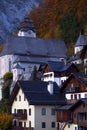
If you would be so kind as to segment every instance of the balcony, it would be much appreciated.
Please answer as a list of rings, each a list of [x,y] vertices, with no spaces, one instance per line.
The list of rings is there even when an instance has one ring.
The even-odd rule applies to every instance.
[[[76,93],[80,92],[80,87],[74,87],[72,88],[68,88],[66,89],[66,93],[69,93],[78,92]]]
[[[24,110],[18,110],[17,113],[12,114],[14,119],[18,119],[21,120],[19,119],[23,120],[27,120],[27,111],[26,110],[22,111]]]
[[[33,127],[27,128],[18,126],[14,126],[13,125],[12,130],[34,130],[34,128]]]

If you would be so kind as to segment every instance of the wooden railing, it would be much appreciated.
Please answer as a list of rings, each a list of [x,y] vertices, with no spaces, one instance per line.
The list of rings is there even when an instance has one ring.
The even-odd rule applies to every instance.
[[[34,128],[33,127],[27,128],[18,126],[14,126],[13,125],[12,130],[34,130]]]
[[[18,119],[26,120],[27,118],[27,113],[16,113],[11,115],[13,115],[13,118]]]

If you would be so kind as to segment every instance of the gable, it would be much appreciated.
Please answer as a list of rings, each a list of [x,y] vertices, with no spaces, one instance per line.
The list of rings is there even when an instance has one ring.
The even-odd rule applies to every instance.
[[[53,72],[54,72],[55,76],[69,76],[72,72],[75,73],[79,72],[79,71],[76,66],[72,63],[67,63],[56,61],[47,61],[49,62],[45,65],[43,66],[45,66],[42,71],[42,73]]]
[[[13,103],[16,96],[19,90],[19,88],[21,88],[26,97],[28,102],[30,103],[28,104],[35,105],[52,105],[57,104],[55,105],[61,104],[65,104],[66,102],[65,95],[61,94],[60,91],[60,90],[56,83],[53,83],[53,94],[51,94],[48,90],[48,82],[38,81],[18,81],[14,87],[14,88],[11,94],[10,100],[10,104],[11,104]],[[14,93],[15,92],[17,93]]]
[[[63,91],[70,92],[77,92],[75,91],[80,92],[78,91],[82,92],[87,91],[87,77],[85,77],[84,78],[85,74],[82,78],[80,74],[71,74],[69,78],[67,79],[63,85],[63,87],[61,89],[62,93]],[[86,78],[86,80],[84,79]]]

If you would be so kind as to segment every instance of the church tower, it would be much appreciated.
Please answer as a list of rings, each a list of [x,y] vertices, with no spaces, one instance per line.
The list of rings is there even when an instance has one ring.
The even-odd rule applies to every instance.
[[[21,36],[32,37],[36,37],[36,30],[33,24],[33,21],[28,17],[30,16],[25,16],[24,19],[25,20],[21,22],[19,27],[18,28],[18,34],[16,35]]]

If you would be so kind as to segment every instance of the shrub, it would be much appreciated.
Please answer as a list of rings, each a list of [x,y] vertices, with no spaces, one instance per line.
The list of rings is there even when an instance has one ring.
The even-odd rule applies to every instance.
[[[13,77],[13,73],[11,72],[6,72],[3,77],[4,82],[8,80],[11,80]]]

